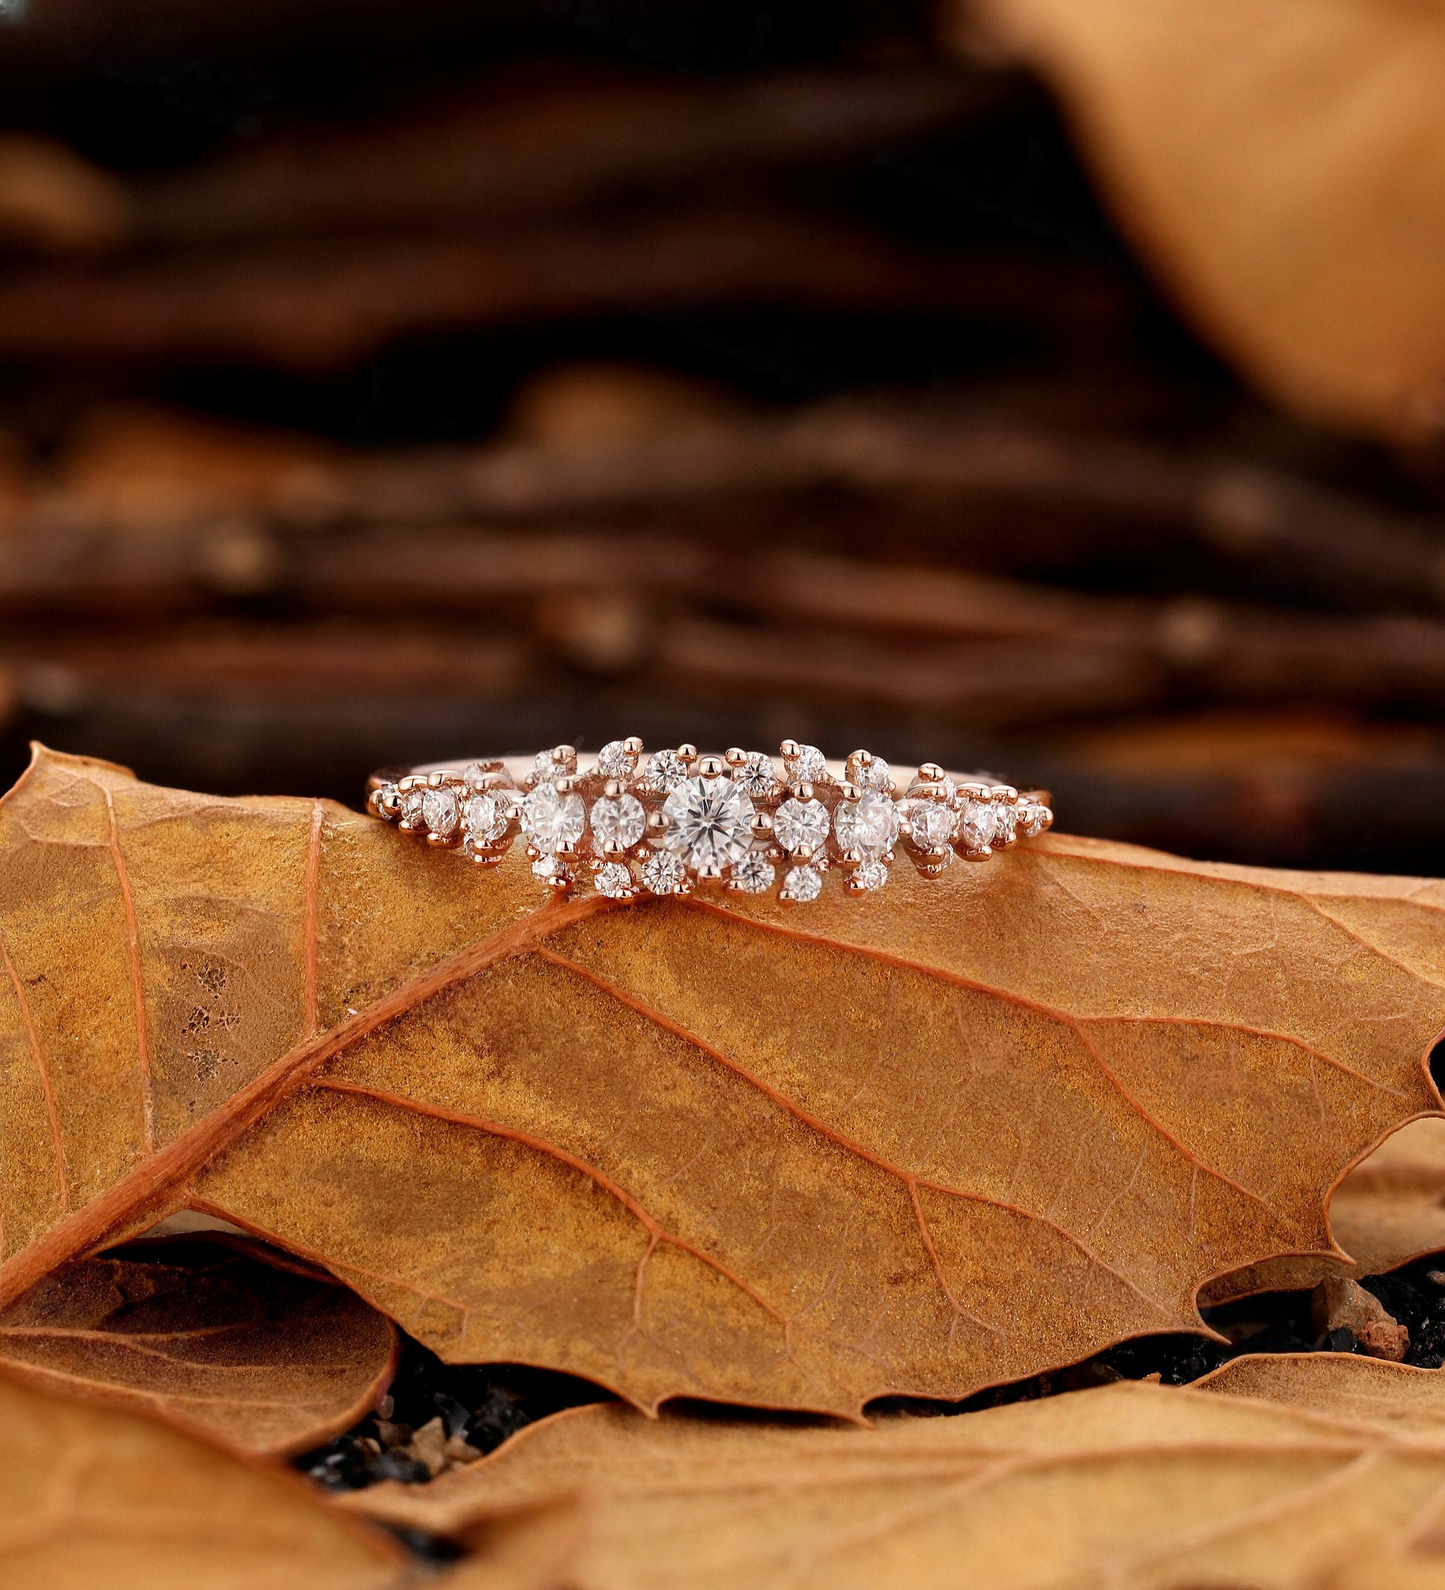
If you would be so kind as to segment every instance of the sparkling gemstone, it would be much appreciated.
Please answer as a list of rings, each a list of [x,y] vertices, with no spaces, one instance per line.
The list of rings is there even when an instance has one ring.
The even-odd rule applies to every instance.
[[[627,898],[633,891],[632,887],[633,881],[629,868],[619,863],[609,863],[597,870],[593,880],[597,892],[611,898]]]
[[[641,880],[646,888],[655,895],[666,895],[675,892],[685,881],[686,875],[682,864],[673,856],[664,852],[658,852],[649,857],[642,867]]]
[[[877,857],[886,851],[897,837],[899,830],[898,810],[893,801],[885,795],[870,790],[863,793],[856,802],[842,802],[834,813],[834,831],[840,846],[846,850],[856,850],[866,857]]]
[[[422,808],[423,818],[430,832],[441,837],[449,837],[458,827],[460,816],[457,797],[450,788],[443,787],[439,789],[428,789],[423,797]]]
[[[668,825],[662,842],[692,869],[719,868],[735,864],[750,849],[755,809],[751,799],[728,777],[705,778],[695,777],[683,780],[668,797],[661,809]]]
[[[575,794],[560,794],[552,783],[545,782],[538,785],[526,798],[523,804],[522,826],[528,837],[539,850],[552,853],[563,843],[575,844],[582,834],[585,824],[585,808],[581,797]]]
[[[775,877],[775,869],[762,851],[752,850],[733,865],[730,880],[732,887],[744,893],[755,894],[765,893],[772,887]]]
[[[995,811],[993,807],[977,801],[969,801],[963,808],[958,820],[958,840],[967,850],[980,850],[990,845],[995,834]]]
[[[875,890],[882,887],[888,880],[888,868],[881,860],[869,860],[853,869],[850,880],[854,887],[866,890]]]
[[[641,803],[632,794],[624,794],[615,799],[603,798],[596,801],[591,809],[591,824],[594,835],[602,844],[615,844],[629,848],[641,839],[645,830],[646,814]]]
[[[818,748],[810,745],[801,745],[796,755],[787,759],[789,771],[792,782],[824,783],[828,780],[826,759]]]
[[[532,864],[533,875],[540,881],[550,884],[569,884],[572,876],[565,864],[556,855],[547,855],[540,858]]]
[[[766,798],[776,791],[778,783],[775,765],[770,757],[760,752],[748,753],[745,761],[731,773],[734,782],[749,796],[755,799]]]
[[[423,787],[414,787],[401,793],[399,807],[401,820],[419,825],[424,822],[424,802],[426,791]]]
[[[688,778],[687,765],[674,750],[662,750],[652,755],[645,770],[644,781],[648,788],[659,794],[669,794]]]
[[[860,790],[887,791],[891,780],[891,770],[888,763],[882,759],[874,757],[867,766],[855,765],[849,780]]]
[[[1023,802],[1018,809],[1019,828],[1023,835],[1028,838],[1035,838],[1048,827],[1052,820],[1052,813],[1048,807],[1035,802]]]
[[[534,757],[532,764],[532,773],[538,779],[550,779],[557,773],[558,769],[551,750],[539,751]]]
[[[483,788],[489,775],[495,770],[487,765],[477,761],[473,761],[466,764],[463,770],[463,780],[470,789],[479,789]]]
[[[474,844],[487,845],[494,843],[506,833],[508,820],[507,815],[507,804],[506,799],[488,791],[471,796],[465,807],[465,822],[468,833]]]
[[[801,866],[790,869],[784,877],[783,886],[791,898],[802,901],[810,901],[816,899],[821,891],[823,884],[822,874],[813,866]]]
[[[950,807],[941,802],[929,800],[917,800],[913,806],[911,814],[910,827],[911,836],[915,844],[924,849],[937,849],[948,845],[952,840],[957,816]]]
[[[604,745],[598,754],[598,770],[605,778],[627,781],[636,771],[637,755],[628,749],[624,741],[614,740]]]
[[[1011,803],[1001,803],[994,808],[995,826],[995,842],[1000,845],[1010,843],[1016,838],[1017,816],[1017,808]]]
[[[803,849],[816,850],[826,842],[829,825],[828,811],[816,798],[804,801],[791,797],[780,805],[774,817],[774,833],[779,843],[789,852],[796,852]]]

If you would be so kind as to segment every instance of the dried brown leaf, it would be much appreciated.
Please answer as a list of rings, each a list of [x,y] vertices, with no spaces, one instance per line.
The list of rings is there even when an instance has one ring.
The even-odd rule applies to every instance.
[[[92,1258],[40,1283],[0,1316],[0,1360],[16,1380],[142,1412],[161,1413],[241,1450],[275,1454],[303,1451],[346,1429],[375,1404],[394,1372],[399,1339],[392,1324],[345,1287],[283,1270],[238,1253],[222,1254],[208,1263],[170,1263],[113,1257]]]
[[[1430,1254],[1445,1251],[1445,1121],[1432,1118],[1412,1122],[1390,1137],[1345,1177],[1330,1203],[1330,1222],[1336,1240],[1354,1262],[1348,1264],[1331,1258],[1298,1256],[1263,1261],[1207,1285],[1202,1297],[1211,1304],[1263,1291],[1304,1289],[1331,1274],[1355,1276],[1383,1273]]]
[[[731,1418],[696,1419],[669,1412],[653,1422],[618,1403],[568,1411],[521,1433],[491,1457],[418,1488],[388,1484],[347,1497],[347,1506],[381,1519],[466,1535],[493,1515],[576,1495],[585,1501],[589,1527],[565,1581],[574,1590],[810,1590],[1026,1590],[1197,1590],[1200,1585],[1305,1590],[1364,1550],[1403,1562],[1399,1538],[1433,1521],[1445,1475],[1445,1448],[1395,1445],[1371,1430],[1250,1399],[1128,1383],[953,1417],[888,1419],[871,1430],[785,1426]]]
[[[400,1550],[378,1531],[362,1530],[292,1474],[240,1459],[188,1433],[128,1412],[46,1396],[0,1376],[0,1579],[6,1586],[69,1590],[398,1590],[409,1579]]]
[[[967,7],[1050,77],[1063,96],[1119,215],[1205,331],[1278,397],[1311,415],[1398,437],[1441,425],[1445,370],[1445,125],[1438,85],[1445,62],[1445,18],[1436,6],[1333,0],[983,0]]]
[[[1235,1358],[1193,1384],[1195,1389],[1233,1397],[1257,1398],[1376,1428],[1385,1435],[1413,1437],[1439,1444],[1445,1441],[1445,1372],[1349,1354],[1323,1353],[1279,1354],[1258,1353]]]
[[[344,809],[290,800],[229,801],[154,788],[104,764],[44,753],[0,808],[3,956],[5,1238],[0,1297],[12,1298],[71,1258],[185,1206],[215,1213],[329,1268],[450,1360],[521,1359],[596,1378],[648,1408],[676,1394],[849,1413],[885,1390],[950,1396],[1082,1358],[1125,1336],[1200,1325],[1193,1298],[1205,1278],[1285,1251],[1329,1251],[1323,1201],[1344,1170],[1393,1127],[1438,1104],[1424,1060],[1445,1019],[1444,884],[1206,865],[1059,835],[932,884],[900,872],[880,898],[828,897],[794,916],[776,902],[611,904],[593,895],[542,907],[520,856],[487,877]]]

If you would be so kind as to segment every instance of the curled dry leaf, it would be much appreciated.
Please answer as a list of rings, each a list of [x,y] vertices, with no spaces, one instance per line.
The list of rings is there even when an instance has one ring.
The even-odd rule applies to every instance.
[[[1437,7],[1352,0],[955,0],[959,12],[987,23],[1059,87],[1117,212],[1206,331],[1275,395],[1310,415],[1395,437],[1440,427],[1445,410],[1445,123],[1438,86],[1445,61],[1445,19]]]
[[[1307,1289],[1330,1274],[1357,1276],[1383,1273],[1431,1253],[1445,1251],[1445,1121],[1431,1118],[1411,1122],[1385,1141],[1347,1175],[1332,1198],[1329,1211],[1333,1234],[1353,1264],[1322,1256],[1293,1256],[1263,1261],[1209,1283],[1201,1297],[1209,1304],[1264,1291]]]
[[[1257,1398],[1372,1427],[1387,1435],[1412,1437],[1438,1444],[1445,1440],[1445,1373],[1351,1354],[1320,1353],[1258,1354],[1237,1357],[1193,1383],[1193,1389],[1234,1397]]]
[[[316,802],[214,799],[151,787],[98,762],[44,753],[0,807],[0,995],[4,1240],[0,1298],[14,1297],[70,1259],[186,1206],[218,1215],[328,1267],[452,1362],[508,1358],[603,1381],[646,1408],[681,1394],[851,1414],[886,1390],[950,1397],[1082,1358],[1125,1336],[1200,1326],[1193,1298],[1204,1279],[1278,1253],[1329,1249],[1323,1199],[1347,1166],[1399,1123],[1439,1105],[1424,1060],[1445,1019],[1445,884],[1201,865],[1127,847],[1056,836],[930,883],[907,874],[861,902],[835,893],[794,914],[773,901],[613,903],[594,895],[543,905],[520,855],[485,877],[364,817]]]
[[[410,1580],[400,1550],[379,1532],[359,1529],[293,1475],[230,1455],[193,1435],[128,1412],[47,1397],[0,1375],[0,1581],[7,1586],[67,1590],[400,1590]]]
[[[1394,1537],[1432,1522],[1445,1478],[1445,1449],[1394,1445],[1377,1432],[1267,1403],[1177,1388],[1124,1384],[952,1417],[888,1419],[873,1429],[809,1428],[666,1413],[655,1422],[618,1403],[570,1410],[521,1433],[492,1456],[420,1488],[388,1484],[347,1497],[347,1506],[395,1524],[422,1525],[463,1538],[493,1515],[575,1494],[586,1500],[589,1527],[565,1581],[572,1590],[901,1590],[1020,1590],[1041,1585],[1139,1590],[1198,1590],[1199,1585],[1304,1590],[1361,1548],[1396,1552]]]
[[[394,1372],[399,1340],[391,1323],[345,1287],[283,1270],[237,1253],[214,1250],[211,1263],[170,1263],[111,1257],[92,1258],[44,1280],[0,1315],[0,1360],[17,1380],[107,1403],[166,1415],[238,1449],[260,1453],[292,1453],[319,1444],[348,1427],[376,1404]]]

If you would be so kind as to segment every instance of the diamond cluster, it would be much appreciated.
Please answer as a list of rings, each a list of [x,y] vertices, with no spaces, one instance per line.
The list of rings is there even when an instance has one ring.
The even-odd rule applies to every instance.
[[[576,750],[564,745],[538,754],[520,781],[503,761],[469,763],[462,771],[410,775],[374,790],[371,811],[439,847],[460,849],[480,866],[496,865],[520,834],[538,880],[563,892],[587,880],[598,893],[615,899],[691,893],[699,885],[716,884],[746,895],[776,893],[783,902],[806,902],[820,897],[827,872],[840,873],[848,893],[865,894],[885,886],[900,846],[922,875],[937,877],[958,857],[978,861],[1049,828],[1053,816],[1043,796],[982,779],[958,780],[934,764],[923,764],[901,792],[887,763],[865,751],[853,752],[837,780],[818,748],[784,740],[777,757],[735,749],[722,756],[703,756],[690,744],[645,755],[641,740],[625,739],[604,745],[591,768],[580,769]]]

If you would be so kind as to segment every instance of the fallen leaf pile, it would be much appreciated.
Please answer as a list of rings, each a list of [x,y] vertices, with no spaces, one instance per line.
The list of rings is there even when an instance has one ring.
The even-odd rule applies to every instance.
[[[1445,1022],[1445,885],[1422,880],[1266,872],[1054,835],[977,868],[798,909],[733,897],[620,905],[593,895],[543,903],[520,856],[485,876],[327,802],[206,797],[148,786],[111,765],[43,752],[0,806],[0,1387],[27,1432],[9,1449],[28,1486],[0,1535],[0,1562],[55,1550],[51,1582],[209,1584],[191,1558],[226,1552],[235,1510],[278,1515],[273,1555],[216,1584],[389,1584],[408,1571],[334,1518],[347,1507],[471,1552],[451,1575],[520,1586],[1041,1584],[1318,1586],[1350,1573],[1414,1574],[1445,1467],[1445,1437],[1433,1434],[1434,1371],[1334,1357],[1237,1359],[1201,1390],[1128,1385],[930,1419],[860,1416],[880,1395],[953,1400],[1062,1369],[1135,1337],[1204,1330],[1195,1299],[1206,1283],[1243,1293],[1278,1264],[1355,1274],[1325,1215],[1334,1190],[1397,1259],[1433,1250],[1427,1176],[1342,1180],[1387,1134],[1440,1106],[1426,1063]],[[544,1418],[482,1460],[441,1418],[429,1484],[379,1484],[330,1503],[224,1452],[290,1454],[326,1441],[381,1404],[397,1361],[394,1322],[450,1364],[516,1363],[584,1376],[625,1399]],[[201,1263],[133,1238],[186,1209],[250,1235]],[[145,1544],[158,1566],[104,1576],[106,1530]],[[676,1411],[678,1397],[773,1410],[777,1418]],[[1423,1165],[1432,1151],[1421,1122],[1398,1140]],[[111,1446],[154,1439],[156,1454],[121,1463]],[[33,1492],[53,1522],[32,1539]]]

